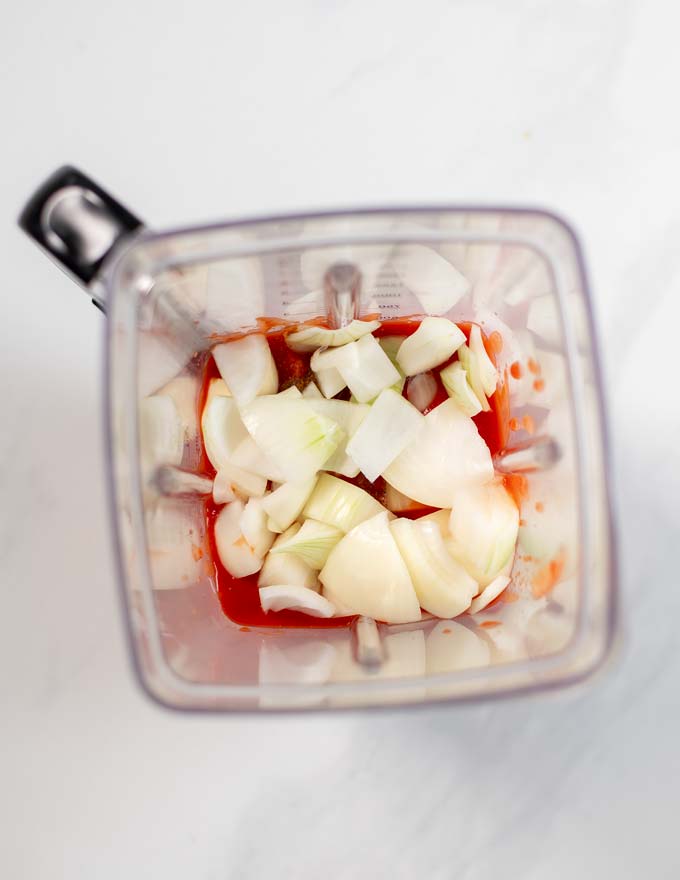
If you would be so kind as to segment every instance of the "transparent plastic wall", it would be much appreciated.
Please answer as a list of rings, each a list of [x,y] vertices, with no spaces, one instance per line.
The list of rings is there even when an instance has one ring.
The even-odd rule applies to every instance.
[[[123,579],[134,653],[142,683],[160,701],[179,708],[252,709],[352,706],[454,699],[564,683],[587,675],[604,657],[612,629],[611,548],[600,393],[587,294],[577,246],[568,228],[550,215],[530,212],[452,211],[379,212],[264,221],[145,237],[123,254],[110,278],[109,382],[112,473]],[[355,629],[243,629],[223,616],[205,527],[204,498],[211,484],[200,472],[199,396],[206,354],[219,335],[257,329],[260,317],[299,321],[328,314],[323,285],[324,274],[335,263],[352,263],[362,274],[359,314],[390,318],[430,314],[479,323],[487,335],[497,332],[503,341],[496,360],[509,396],[508,444],[497,468],[513,476],[522,503],[520,536],[506,600],[478,614],[447,621],[429,619],[405,626],[379,625],[381,664],[360,664]]]

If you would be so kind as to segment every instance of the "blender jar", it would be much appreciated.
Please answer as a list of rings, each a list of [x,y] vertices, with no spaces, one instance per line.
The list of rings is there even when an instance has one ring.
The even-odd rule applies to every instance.
[[[539,210],[456,207],[353,211],[251,220],[152,234],[89,179],[67,168],[40,189],[22,216],[22,226],[84,283],[107,314],[106,384],[110,488],[121,583],[137,674],[146,691],[161,703],[178,709],[251,710],[374,706],[452,701],[562,685],[584,678],[602,663],[612,638],[614,614],[614,568],[602,395],[588,291],[579,246],[570,228],[556,216]],[[508,408],[502,448],[494,466],[512,481],[520,507],[520,535],[512,573],[512,597],[474,615],[390,627],[360,617],[349,629],[244,627],[227,619],[219,603],[204,510],[213,482],[202,470],[200,411],[205,365],[215,339],[279,325],[323,316],[332,321],[371,314],[386,318],[433,315],[477,323],[496,340],[496,357]],[[350,266],[357,281],[349,291],[328,284],[335,268]]]

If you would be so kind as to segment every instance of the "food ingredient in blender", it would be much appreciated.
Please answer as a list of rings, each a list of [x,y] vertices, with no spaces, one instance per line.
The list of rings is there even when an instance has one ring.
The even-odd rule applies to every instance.
[[[517,503],[494,471],[492,456],[503,447],[507,434],[507,394],[495,365],[494,347],[475,324],[456,324],[445,318],[428,318],[354,322],[336,331],[316,321],[270,329],[217,343],[206,365],[201,421],[206,471],[214,477],[213,497],[206,510],[218,592],[225,612],[237,624],[268,626],[346,626],[357,614],[395,625],[420,620],[423,612],[445,619],[480,610],[498,597],[508,584],[520,524]]]

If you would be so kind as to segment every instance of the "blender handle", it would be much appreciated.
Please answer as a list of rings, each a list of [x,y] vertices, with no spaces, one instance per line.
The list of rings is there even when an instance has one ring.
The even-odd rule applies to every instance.
[[[27,202],[18,219],[18,224],[54,261],[77,281],[92,297],[93,303],[104,312],[104,297],[97,278],[102,266],[115,247],[124,239],[143,228],[141,221],[90,178],[72,166],[62,166],[42,183]]]

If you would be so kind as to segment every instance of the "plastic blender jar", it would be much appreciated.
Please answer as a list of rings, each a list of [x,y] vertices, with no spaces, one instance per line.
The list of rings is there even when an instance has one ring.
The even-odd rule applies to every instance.
[[[91,180],[72,168],[62,168],[38,189],[21,216],[20,225],[84,286],[107,315],[105,381],[109,484],[121,589],[138,679],[149,696],[174,709],[259,710],[424,704],[494,696],[573,683],[594,672],[606,656],[614,631],[615,573],[602,390],[589,296],[580,247],[570,227],[555,215],[541,210],[463,206],[364,210],[253,219],[154,233]],[[377,312],[383,318],[428,314],[476,322],[503,342],[496,359],[509,399],[508,441],[494,463],[500,472],[514,475],[522,487],[520,535],[512,575],[518,599],[454,621],[427,620],[401,627],[361,620],[352,628],[324,629],[242,628],[224,615],[217,596],[203,509],[213,481],[202,474],[199,402],[205,361],[217,334],[258,329],[258,317],[296,322],[324,315],[333,323]],[[180,436],[163,433],[168,411],[180,418]],[[335,283],[351,267],[352,285]]]

